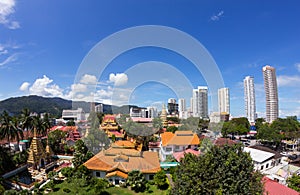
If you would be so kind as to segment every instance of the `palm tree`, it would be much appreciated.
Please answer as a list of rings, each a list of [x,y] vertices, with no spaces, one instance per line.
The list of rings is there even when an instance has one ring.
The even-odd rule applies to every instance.
[[[37,129],[37,133],[43,136],[45,136],[50,128],[51,126],[49,119],[48,114],[44,114],[46,115],[42,118],[38,115],[33,117],[33,127]]]
[[[30,130],[34,128],[32,128],[33,126],[33,117],[32,117],[29,109],[26,108],[22,110],[21,113],[20,120],[21,124],[21,128],[24,130]]]
[[[6,139],[8,142],[10,147],[10,141],[16,139],[19,144],[20,139],[24,138],[23,137],[23,131],[18,127],[19,123],[17,119],[18,118],[12,117],[5,111],[1,114],[0,119],[0,125],[1,123],[0,130],[0,138],[2,139]]]

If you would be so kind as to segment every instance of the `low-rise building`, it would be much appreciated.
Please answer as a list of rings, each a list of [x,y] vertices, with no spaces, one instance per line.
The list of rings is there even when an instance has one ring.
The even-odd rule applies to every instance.
[[[253,161],[254,165],[254,169],[259,171],[262,172],[266,170],[274,167],[281,163],[282,163],[282,158],[283,156],[276,152],[270,149],[265,148],[267,147],[257,146],[254,146],[250,147],[246,147],[245,146],[244,151],[250,153],[250,155]]]
[[[175,133],[169,132],[164,132],[161,136],[160,155],[161,161],[165,161],[165,160],[168,156],[172,157],[174,152],[181,152],[186,150],[187,149],[197,149],[199,145],[200,141],[197,134],[192,132],[193,131],[176,131]]]
[[[140,151],[135,149],[135,145],[129,141],[116,141],[109,149],[100,152],[83,164],[88,168],[88,169],[92,171],[92,175],[96,177],[103,178],[107,178],[112,184],[117,185],[121,183],[126,181],[129,172],[133,170],[138,170],[142,172],[147,180],[152,180],[157,172],[161,170],[158,156],[157,152],[144,151]]]

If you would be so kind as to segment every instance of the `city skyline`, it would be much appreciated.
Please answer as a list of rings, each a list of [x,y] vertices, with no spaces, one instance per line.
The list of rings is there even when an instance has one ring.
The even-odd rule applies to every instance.
[[[252,1],[242,3],[237,1],[226,2],[196,1],[183,2],[179,1],[152,2],[136,1],[132,2],[122,1],[91,1],[87,3],[83,1],[74,2],[69,0],[60,3],[49,1],[42,3],[36,0],[25,3],[17,0],[12,0],[5,2],[1,2],[0,19],[0,100],[18,96],[37,95],[48,97],[60,97],[66,99],[87,100],[81,92],[88,89],[91,84],[98,83],[95,92],[95,101],[108,104],[112,103],[111,98],[115,88],[121,88],[119,104],[134,104],[145,107],[152,106],[161,107],[162,103],[166,103],[168,98],[185,98],[188,108],[192,91],[184,97],[177,96],[173,89],[163,83],[149,82],[136,87],[130,94],[124,85],[133,79],[125,73],[131,67],[144,61],[159,61],[169,64],[186,76],[190,82],[192,88],[208,85],[203,76],[194,66],[192,62],[177,53],[165,49],[151,47],[137,48],[123,53],[112,61],[101,76],[90,74],[85,75],[80,79],[81,83],[74,83],[78,68],[85,57],[96,44],[112,34],[130,27],[145,25],[158,25],[171,27],[186,33],[202,44],[212,56],[219,68],[224,81],[224,85],[230,89],[230,112],[234,117],[245,116],[244,105],[244,89],[243,80],[248,74],[255,78],[256,110],[259,117],[266,117],[266,105],[263,76],[261,71],[262,67],[268,64],[276,68],[276,72],[278,88],[279,117],[295,115],[300,119],[300,90],[297,85],[300,80],[300,50],[299,37],[300,30],[295,22],[299,17],[298,12],[299,2],[292,2],[288,3]],[[211,110],[211,96],[218,92],[208,91],[209,112]],[[131,97],[129,102],[121,101],[123,97]],[[178,79],[173,82],[178,84]],[[137,76],[143,77],[143,73]]]

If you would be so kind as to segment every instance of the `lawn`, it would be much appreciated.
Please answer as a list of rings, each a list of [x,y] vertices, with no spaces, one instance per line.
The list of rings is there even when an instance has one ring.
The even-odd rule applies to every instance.
[[[63,183],[55,185],[56,191],[49,193],[49,195],[53,195],[70,194],[77,194],[94,195],[98,193],[95,190],[88,186],[86,187],[79,187],[81,186],[77,184],[72,182],[68,183],[69,182],[63,182]],[[146,194],[155,195],[167,195],[167,190],[164,191],[157,189],[155,185],[150,185],[150,191],[151,189],[152,193],[146,193],[148,192],[140,193],[136,193],[126,188],[118,187],[111,187],[104,190],[106,191],[101,193],[101,194],[106,195],[148,195]]]
[[[162,190],[157,189],[155,185],[151,185],[150,188],[153,192],[151,193],[143,192],[145,193],[135,193],[135,192],[130,190],[126,188],[118,187],[113,187],[106,189],[107,192],[112,195],[120,195],[118,194],[125,195],[149,195],[147,194],[154,195],[167,195],[167,190],[162,191]]]

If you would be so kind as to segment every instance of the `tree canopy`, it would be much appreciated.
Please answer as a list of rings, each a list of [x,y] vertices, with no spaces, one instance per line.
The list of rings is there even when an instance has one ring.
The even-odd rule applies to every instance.
[[[253,172],[253,164],[249,153],[244,153],[241,145],[236,145],[230,146],[226,145],[222,147],[213,146],[205,155],[196,156],[191,154],[186,154],[184,158],[181,160],[180,165],[175,168],[174,177],[175,178],[174,187],[172,190],[172,194],[213,194],[262,194],[263,190],[263,185],[261,182],[261,175],[257,172]]]

